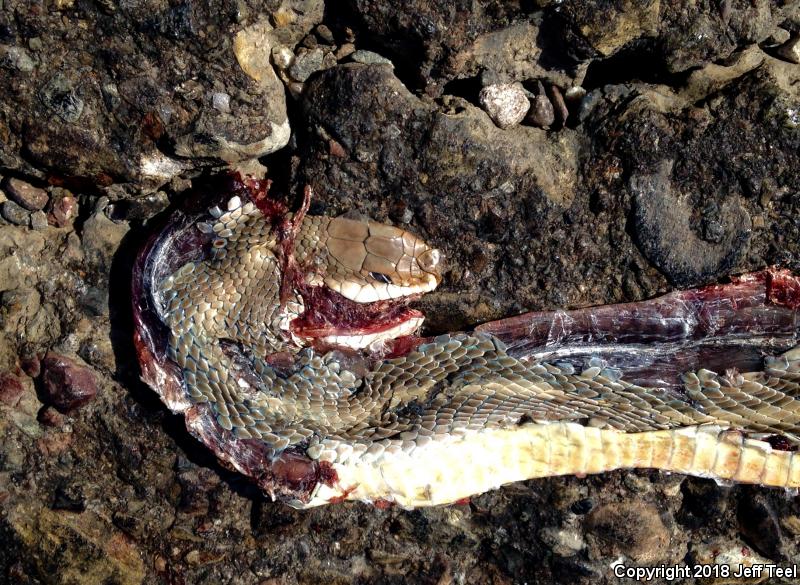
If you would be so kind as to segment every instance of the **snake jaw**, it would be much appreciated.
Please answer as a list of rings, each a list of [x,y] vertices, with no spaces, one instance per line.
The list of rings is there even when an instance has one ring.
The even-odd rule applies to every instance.
[[[297,237],[298,243],[294,253],[304,269],[284,274],[292,279],[292,289],[303,298],[306,309],[291,325],[291,333],[311,345],[356,350],[381,347],[388,341],[417,333],[425,316],[407,307],[407,303],[436,288],[440,281],[441,253],[408,231],[362,218],[339,217],[325,220],[312,219],[302,227]]]
[[[319,337],[319,341],[324,345],[342,347],[354,350],[359,350],[369,348],[378,348],[387,342],[398,338],[412,335],[421,327],[424,320],[423,316],[414,316],[382,331],[375,331],[358,335],[350,333],[343,335],[339,334]]]

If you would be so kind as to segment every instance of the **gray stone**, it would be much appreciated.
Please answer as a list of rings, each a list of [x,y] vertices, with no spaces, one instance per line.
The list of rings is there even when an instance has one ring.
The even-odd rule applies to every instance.
[[[288,73],[292,79],[300,82],[304,82],[314,73],[322,68],[324,54],[323,50],[319,48],[315,48],[306,52],[298,54],[289,68]]]
[[[224,92],[214,92],[212,95],[212,107],[220,112],[225,113],[230,113],[230,95]]]
[[[2,55],[2,59],[8,62],[14,68],[24,73],[29,73],[33,71],[35,67],[35,63],[28,52],[24,47],[0,45],[0,55]]]
[[[84,223],[82,237],[82,248],[84,252],[86,263],[100,274],[106,276],[110,273],[113,257],[122,239],[129,230],[128,224],[124,222],[118,223],[110,220],[105,214],[102,205],[98,204],[95,211],[89,219]]]
[[[30,217],[30,212],[15,202],[9,200],[0,204],[0,215],[8,221],[16,225],[25,226],[29,225]]]
[[[43,230],[48,227],[47,214],[43,211],[39,210],[31,213],[31,219],[30,217],[31,225],[32,229],[37,230]]]
[[[61,118],[64,122],[71,123],[76,123],[81,117],[85,103],[74,84],[67,76],[58,73],[51,78],[40,91],[39,96],[41,100],[51,112]]]
[[[356,62],[366,64],[377,64],[394,66],[391,60],[375,52],[364,50],[357,50],[350,54],[351,59]]]

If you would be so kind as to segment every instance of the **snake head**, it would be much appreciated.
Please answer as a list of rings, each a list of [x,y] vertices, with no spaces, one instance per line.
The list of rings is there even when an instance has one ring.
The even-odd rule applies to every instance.
[[[298,336],[323,345],[361,349],[412,334],[422,325],[424,314],[407,306],[408,301],[432,290],[441,282],[442,254],[408,231],[366,219],[339,217],[323,221],[322,225],[311,223],[315,235],[301,235],[300,240],[317,242],[304,252],[321,259],[322,286],[304,287],[303,294],[306,311],[292,323],[292,330]]]
[[[442,255],[438,250],[429,246],[419,238],[405,230],[369,220],[357,220],[340,217],[331,220],[327,230],[328,234],[327,247],[329,263],[324,283],[330,288],[350,300],[359,303],[394,300],[431,292],[441,281]]]

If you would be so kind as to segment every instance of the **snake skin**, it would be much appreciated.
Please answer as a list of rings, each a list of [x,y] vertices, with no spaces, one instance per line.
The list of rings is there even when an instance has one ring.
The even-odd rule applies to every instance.
[[[511,357],[500,340],[486,333],[443,335],[423,343],[401,357],[381,359],[366,371],[343,359],[340,352],[317,353],[292,331],[291,322],[305,310],[303,296],[292,290],[282,298],[283,267],[276,230],[255,205],[233,199],[225,212],[217,209],[198,229],[212,239],[209,259],[191,261],[162,281],[155,294],[169,332],[168,357],[180,367],[190,401],[209,405],[218,424],[239,439],[260,439],[274,455],[298,445],[310,458],[336,465],[340,475],[361,489],[320,487],[310,506],[338,497],[384,498],[409,506],[448,502],[507,481],[560,473],[596,472],[619,467],[657,467],[704,475],[791,486],[792,452],[771,454],[787,471],[774,481],[765,466],[754,476],[737,468],[725,473],[719,454],[730,449],[729,428],[793,438],[800,422],[800,349],[768,360],[763,372],[718,374],[705,370],[685,374],[685,394],[627,383],[623,372],[590,362],[580,371],[566,363],[549,363]],[[292,241],[292,256],[314,286],[325,286],[357,296],[368,286],[370,295],[385,298],[418,292],[424,258],[432,251],[405,231],[356,219],[346,225],[326,217],[304,216]],[[567,459],[534,469],[517,462],[504,463],[510,474],[432,496],[432,482],[416,481],[408,491],[384,478],[370,492],[371,473],[387,475],[395,465],[397,477],[436,467],[438,449],[447,447],[454,454],[478,436],[506,451],[498,437],[525,442],[525,450],[539,440],[550,450],[562,440]],[[691,462],[679,461],[673,450],[658,460],[651,445],[666,436],[672,442],[691,440],[696,447],[713,434],[714,459],[704,464],[698,450]],[[591,434],[632,454],[615,458],[603,453],[590,465],[582,448]],[[402,262],[408,284],[381,283],[369,275],[391,273]],[[383,229],[390,241],[404,242],[405,256],[366,238]],[[290,355],[291,368],[274,361],[274,355]],[[742,454],[759,441],[748,439],[737,447]],[[633,455],[648,448],[648,457]],[[439,483],[453,483],[452,474]],[[484,442],[469,448],[486,449]]]

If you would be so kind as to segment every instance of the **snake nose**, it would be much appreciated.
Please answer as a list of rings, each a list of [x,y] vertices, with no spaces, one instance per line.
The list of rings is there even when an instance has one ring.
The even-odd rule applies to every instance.
[[[422,253],[418,258],[418,263],[421,269],[428,273],[433,274],[439,281],[441,277],[441,269],[443,262],[443,254],[437,249],[430,249]]]

